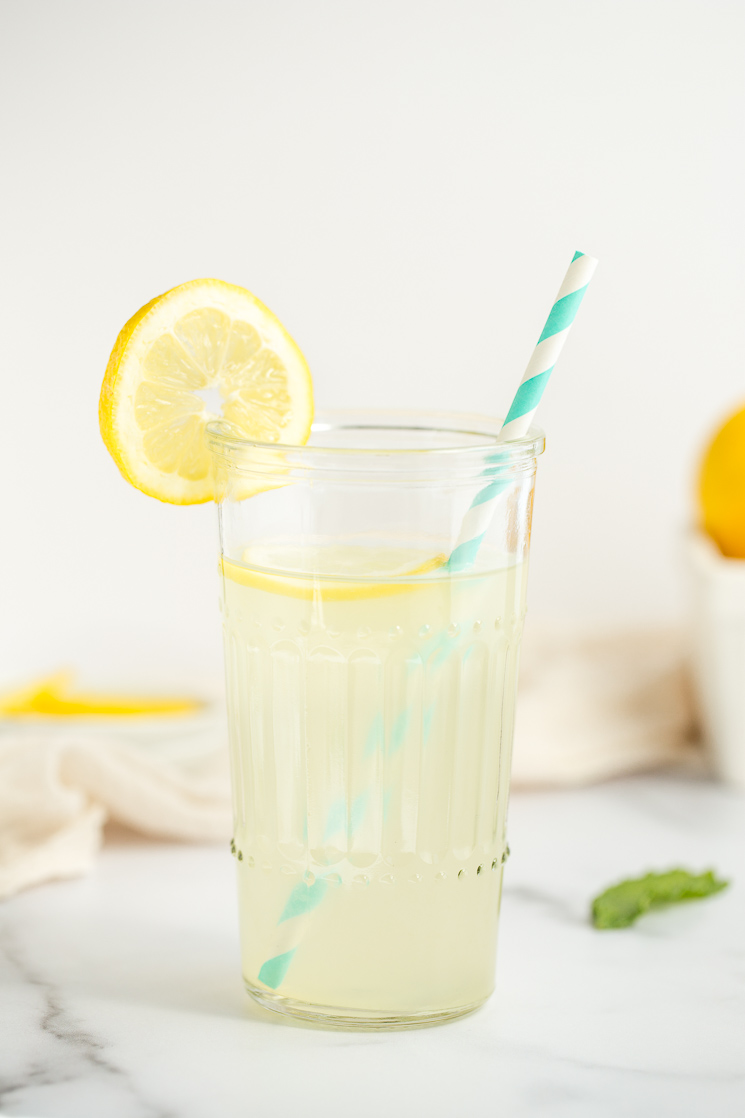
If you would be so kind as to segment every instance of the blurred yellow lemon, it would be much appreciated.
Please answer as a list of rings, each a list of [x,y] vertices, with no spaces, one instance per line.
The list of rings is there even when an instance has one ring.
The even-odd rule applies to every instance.
[[[701,468],[699,482],[699,496],[704,530],[711,536],[725,556],[735,558],[745,558],[745,408],[732,416],[717,433],[707,450]]]
[[[305,358],[277,318],[247,290],[213,279],[202,279],[179,285],[145,305],[123,326],[110,357],[101,392],[99,410],[100,427],[105,444],[125,478],[142,491],[165,502],[180,504],[204,503],[214,496],[205,429],[209,421],[223,417],[240,437],[263,443],[305,444],[313,418],[313,394],[310,373]]]
[[[39,679],[21,689],[0,694],[0,716],[45,716],[158,715],[191,714],[203,705],[192,699],[168,696],[163,697],[77,692],[72,689],[72,677],[70,672],[60,672],[53,675]]]

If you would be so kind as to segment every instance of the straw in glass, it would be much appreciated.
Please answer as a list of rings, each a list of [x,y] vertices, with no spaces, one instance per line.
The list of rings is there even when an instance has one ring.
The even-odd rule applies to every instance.
[[[503,443],[522,438],[528,431],[552,371],[557,361],[597,264],[596,258],[576,251],[568,269],[498,436],[498,441]],[[461,525],[456,544],[447,562],[448,569],[452,571],[467,570],[472,566],[494,513],[496,500],[512,483],[511,479],[493,478],[476,494]],[[497,453],[493,461],[500,461]]]
[[[597,264],[597,259],[577,251],[568,269],[498,436],[498,442],[509,442],[523,437],[528,431],[548,380],[574,320]],[[275,990],[282,984],[297,949],[304,936],[310,914],[323,899],[329,885],[322,876],[309,883],[302,882],[294,887],[279,919],[273,955],[263,963],[258,976],[263,985]],[[512,483],[512,479],[493,478],[477,493],[462,523],[457,543],[445,565],[451,571],[467,570],[472,566],[494,513],[496,500]],[[493,458],[494,463],[500,461],[498,452]],[[489,477],[490,468],[484,474]]]

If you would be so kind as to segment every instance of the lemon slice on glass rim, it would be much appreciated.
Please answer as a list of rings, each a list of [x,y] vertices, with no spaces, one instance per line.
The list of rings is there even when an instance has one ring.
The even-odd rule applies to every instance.
[[[213,499],[213,484],[204,429],[209,422],[223,417],[238,436],[259,442],[303,445],[309,437],[313,416],[312,378],[302,353],[276,317],[247,290],[215,279],[199,279],[175,287],[142,307],[122,328],[111,355],[101,390],[99,417],[103,440],[124,477],[139,490],[162,501],[177,504],[195,504]]]

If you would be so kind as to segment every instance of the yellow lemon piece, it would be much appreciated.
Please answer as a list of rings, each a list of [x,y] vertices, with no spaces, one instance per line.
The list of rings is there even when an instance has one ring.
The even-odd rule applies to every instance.
[[[277,318],[247,290],[215,279],[200,279],[175,287],[142,307],[122,328],[110,357],[102,387],[99,408],[100,427],[105,444],[125,478],[138,489],[165,502],[180,504],[202,503],[213,498],[213,484],[205,432],[206,423],[223,417],[238,435],[256,442],[302,445],[308,440],[313,417],[313,397],[311,376],[305,358]]]
[[[72,674],[68,672],[60,672],[36,681],[24,688],[11,692],[0,694],[0,715],[14,716],[149,715],[176,714],[188,714],[200,709],[202,704],[194,700],[175,697],[140,696],[77,692],[71,691]]]
[[[338,546],[333,548],[316,548],[311,545],[303,549],[288,549],[281,546],[256,546],[246,549],[242,559],[252,567],[223,558],[221,568],[224,576],[237,583],[289,597],[310,600],[338,601],[364,599],[410,593],[426,587],[427,581],[407,581],[443,567],[448,558],[443,554],[428,556],[424,561],[412,549],[402,548],[382,549]],[[303,574],[308,570],[316,571],[315,575]]]
[[[745,408],[732,416],[718,432],[706,451],[699,476],[699,497],[704,530],[711,536],[725,556],[735,558],[745,558]]]
[[[407,577],[411,577],[432,572],[445,566],[448,558],[444,553],[440,553],[427,559],[413,568],[406,571],[405,573]]]

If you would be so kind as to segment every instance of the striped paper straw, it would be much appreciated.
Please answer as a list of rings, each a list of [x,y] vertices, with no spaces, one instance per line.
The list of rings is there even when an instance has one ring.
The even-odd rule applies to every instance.
[[[563,346],[597,263],[595,258],[576,252],[555,300],[548,318],[498,436],[498,442],[508,442],[522,437],[527,433],[549,377]],[[274,990],[282,984],[298,947],[302,941],[312,911],[323,901],[329,883],[320,876],[311,883],[301,882],[293,888],[278,921],[273,955],[263,963],[258,976],[263,985]],[[492,517],[497,499],[512,483],[512,479],[493,478],[481,489],[474,499],[463,521],[456,546],[447,561],[446,567],[453,571],[467,569],[472,565]],[[493,466],[484,471],[485,476],[496,472],[499,467]],[[500,454],[496,454],[490,460],[498,464]]]
[[[529,429],[551,373],[557,361],[597,264],[596,258],[576,251],[568,269],[498,436],[498,442],[509,442],[522,438]],[[447,567],[453,571],[468,569],[472,566],[492,518],[496,500],[512,483],[512,479],[495,479],[477,493],[463,521],[456,544],[448,560]],[[496,468],[486,470],[485,475],[496,472]],[[490,460],[499,462],[498,453]]]
[[[273,955],[262,964],[258,977],[263,984],[273,990],[280,986],[284,979],[297,948],[304,936],[310,913],[321,903],[328,887],[328,882],[321,877],[311,883],[301,882],[293,888],[278,921]]]

